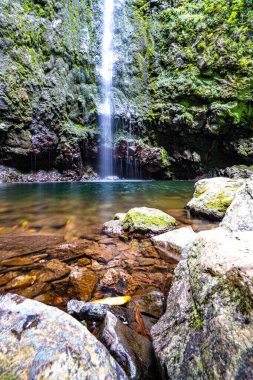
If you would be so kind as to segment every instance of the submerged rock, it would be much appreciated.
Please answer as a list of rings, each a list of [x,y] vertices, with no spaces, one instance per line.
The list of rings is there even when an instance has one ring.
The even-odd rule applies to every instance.
[[[115,215],[114,220],[108,222],[103,225],[103,231],[110,235],[116,235],[131,234],[135,236],[151,236],[159,234],[174,229],[176,225],[176,220],[171,216],[162,211],[157,209],[144,207],[130,209],[125,215],[120,213]]]
[[[1,342],[0,361],[0,372],[2,378],[14,379],[21,378],[25,380],[34,379],[66,380],[71,379],[127,379],[124,372],[101,343],[81,324],[73,318],[59,309],[47,306],[37,301],[29,300],[19,296],[8,294],[0,297],[0,338]]]
[[[134,294],[135,291],[138,285],[138,284],[133,276],[132,276],[126,271],[120,268],[111,268],[106,270],[104,274],[100,280],[98,286],[101,290],[105,289],[113,294],[124,295],[130,295]]]
[[[94,272],[82,267],[77,267],[72,270],[70,277],[70,282],[72,285],[74,289],[74,291],[77,297],[82,300],[86,301],[90,299],[93,292],[97,283],[98,279],[97,275]]]
[[[71,269],[68,265],[56,259],[54,259],[47,262],[43,265],[43,270],[39,273],[38,278],[39,282],[47,282],[51,281],[56,280],[65,276],[70,273]]]
[[[215,220],[221,220],[224,216],[228,207],[230,206],[238,189],[243,185],[244,181],[242,180],[233,180],[228,178],[222,177],[215,178],[205,179],[198,181],[195,185],[195,190],[193,199],[187,204],[187,208],[193,213],[200,216]]]
[[[8,283],[5,288],[6,290],[10,290],[14,289],[23,288],[27,287],[33,284],[36,280],[36,276],[33,276],[28,274],[26,275],[22,275],[15,278],[9,282]]]
[[[230,231],[253,231],[253,178],[248,180],[247,180],[245,184],[239,189],[232,203],[228,209],[224,218],[220,226]]]
[[[179,261],[182,257],[186,248],[189,244],[193,242],[197,235],[192,229],[192,227],[185,227],[156,236],[151,239],[154,245],[159,252],[162,258],[166,259],[167,258],[173,257]]]
[[[171,289],[167,301],[167,311],[152,329],[152,335],[155,352],[164,378],[168,379],[242,379],[249,380],[253,378],[252,355],[253,329],[253,237],[252,232],[242,232],[231,234],[220,227],[211,231],[198,233],[198,237],[190,247],[187,260],[182,261],[176,270]]]
[[[150,341],[145,337],[138,334],[120,321],[111,313],[108,311],[99,337],[101,341],[108,349],[112,355],[122,367],[125,371],[129,379],[135,380],[140,379],[154,379],[154,362],[152,346]]]

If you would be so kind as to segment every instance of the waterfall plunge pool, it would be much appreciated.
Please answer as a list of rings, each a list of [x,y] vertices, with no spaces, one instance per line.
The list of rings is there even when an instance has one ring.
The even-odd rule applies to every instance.
[[[139,295],[153,289],[165,292],[172,278],[173,270],[178,263],[172,258],[165,262],[158,254],[148,238],[143,240],[114,238],[103,235],[101,229],[103,223],[113,218],[115,212],[127,212],[130,208],[144,206],[158,208],[177,218],[178,226],[191,225],[195,231],[212,228],[214,224],[190,216],[184,208],[192,196],[194,189],[194,182],[174,181],[119,181],[115,182],[55,183],[37,184],[0,184],[0,293],[12,292],[63,308],[71,298],[86,300],[118,295]]]
[[[146,206],[160,209],[170,214],[176,218],[179,224],[189,224],[196,230],[205,229],[206,221],[191,217],[184,208],[193,195],[194,183],[189,181],[99,181],[97,182],[53,183],[0,184],[0,231],[7,229],[19,230],[23,228],[47,233],[65,234],[67,228],[71,232],[70,222],[73,226],[73,235],[80,236],[90,235],[92,233],[99,233],[102,224],[112,218],[116,212],[127,212],[130,208]]]

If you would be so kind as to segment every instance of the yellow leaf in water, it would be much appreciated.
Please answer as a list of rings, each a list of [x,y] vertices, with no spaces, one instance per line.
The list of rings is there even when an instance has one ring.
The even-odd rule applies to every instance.
[[[114,306],[124,305],[124,304],[128,303],[131,299],[131,297],[129,296],[121,296],[117,297],[112,297],[96,300],[90,302],[96,303],[100,303],[109,305]]]
[[[27,221],[23,221],[22,223],[22,227],[26,227],[27,226],[29,222]]]

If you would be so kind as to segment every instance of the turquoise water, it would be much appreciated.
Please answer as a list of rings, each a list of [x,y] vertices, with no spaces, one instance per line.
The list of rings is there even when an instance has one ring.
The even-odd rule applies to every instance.
[[[192,196],[194,189],[194,183],[186,181],[146,181],[126,182],[121,181],[117,182],[100,182],[66,183],[28,184],[0,184],[0,231],[4,232],[8,229],[31,229],[40,232],[66,233],[66,230],[76,236],[83,236],[99,232],[103,223],[111,219],[116,212],[127,212],[130,208],[144,206],[157,208],[169,213],[177,218],[179,224],[192,224],[195,229],[202,229],[205,223],[200,220],[191,218],[184,208]]]

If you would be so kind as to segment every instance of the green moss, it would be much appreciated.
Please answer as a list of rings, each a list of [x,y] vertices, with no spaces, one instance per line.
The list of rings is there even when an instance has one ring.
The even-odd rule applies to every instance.
[[[167,152],[166,151],[163,147],[162,150],[162,166],[163,168],[167,168],[171,165],[170,164]]]
[[[136,209],[131,209],[126,215],[123,221],[124,230],[148,230],[153,228],[157,228],[163,230],[176,226],[176,221],[171,215],[163,214],[159,211],[155,211],[149,212],[149,211],[145,213]]]
[[[241,169],[245,169],[253,171],[253,165],[249,166],[245,165],[237,165],[235,166]]]
[[[219,213],[224,214],[232,202],[234,198],[234,195],[228,195],[224,192],[225,193],[218,193],[217,195],[216,193],[214,198],[207,202],[205,202],[205,207],[208,209],[217,211]]]
[[[190,322],[190,327],[196,330],[197,329],[203,324],[203,320],[198,310],[194,304],[193,315],[193,319],[191,323]]]

